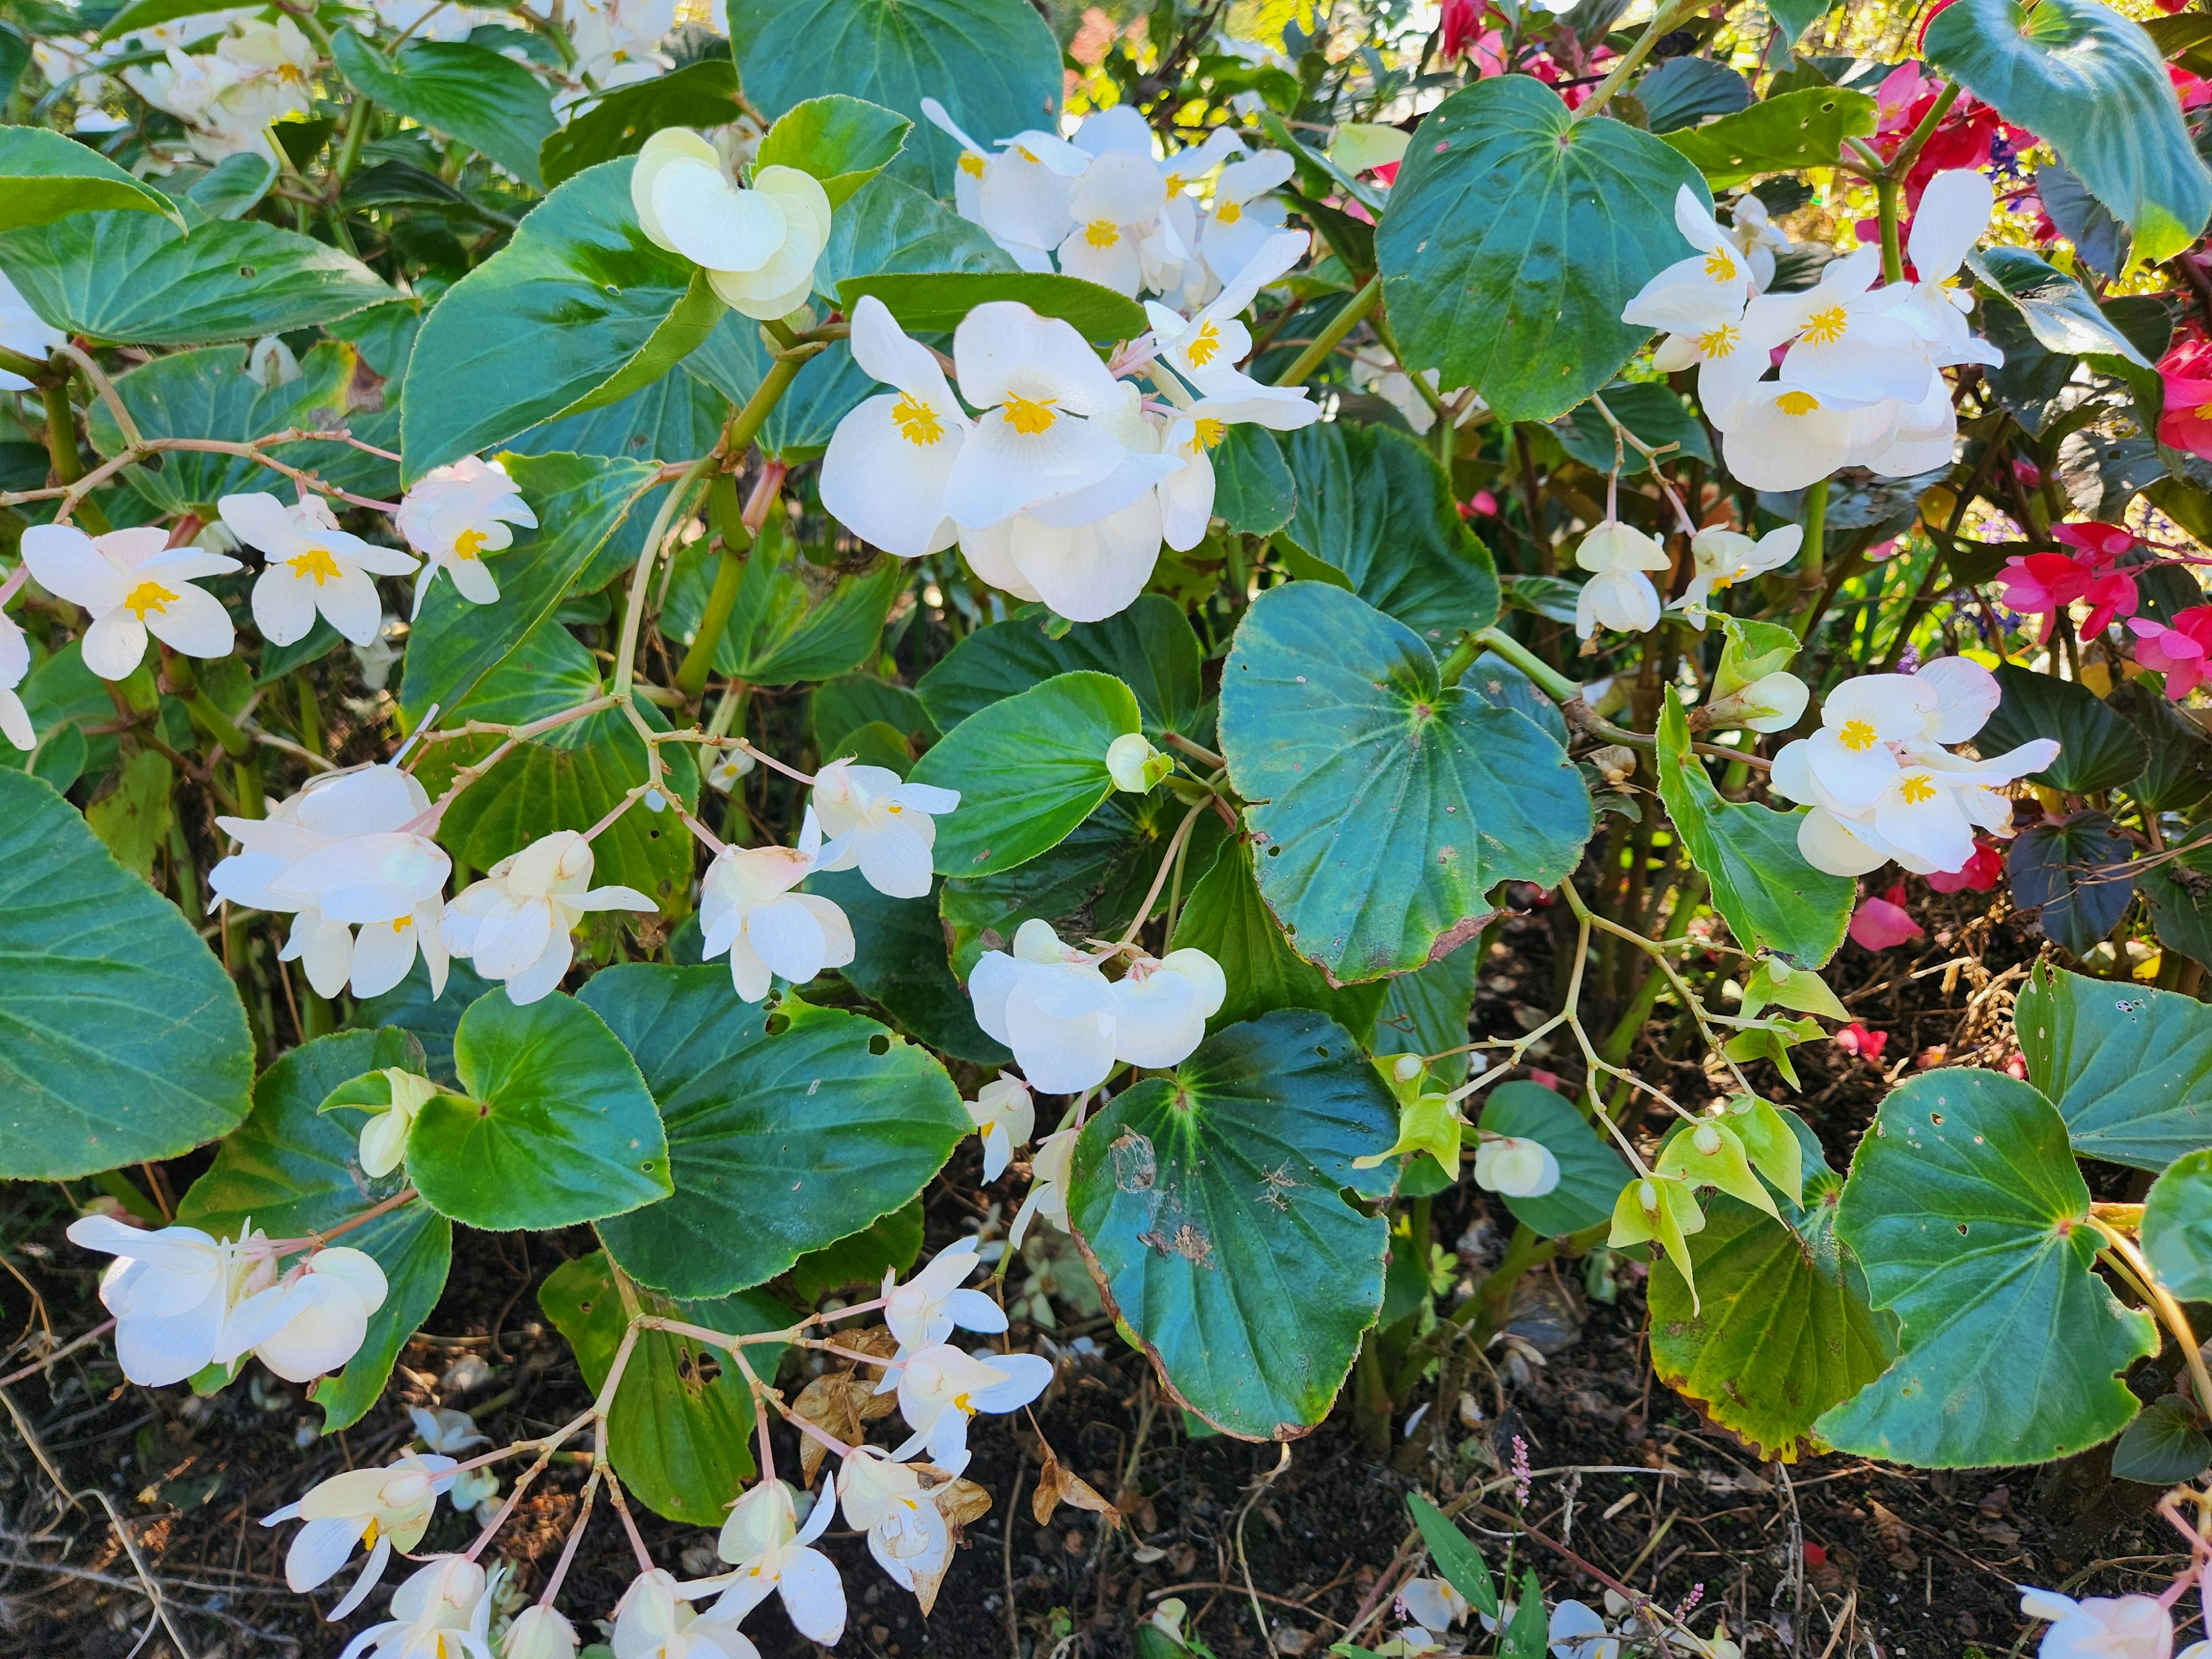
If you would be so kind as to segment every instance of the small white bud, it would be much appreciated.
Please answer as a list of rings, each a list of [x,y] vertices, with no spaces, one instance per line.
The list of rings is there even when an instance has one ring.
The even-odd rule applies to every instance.
[[[1172,769],[1172,759],[1157,750],[1141,733],[1127,733],[1115,739],[1106,753],[1106,766],[1117,788],[1130,793],[1146,793]]]

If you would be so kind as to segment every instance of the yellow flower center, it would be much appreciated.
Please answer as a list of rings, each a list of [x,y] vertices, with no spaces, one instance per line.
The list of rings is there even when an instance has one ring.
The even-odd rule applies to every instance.
[[[971,177],[981,179],[984,174],[986,164],[983,157],[972,152],[963,151],[957,162],[959,169]]]
[[[1865,752],[1878,741],[1878,732],[1870,723],[1863,720],[1852,720],[1846,722],[1838,732],[1838,739],[1844,747],[1855,752]]]
[[[396,936],[401,933],[412,923],[412,916],[404,916],[392,920],[390,925]]]
[[[1902,780],[1899,786],[1901,797],[1906,805],[1919,805],[1933,799],[1937,792],[1936,787],[1926,775],[1911,775]]]
[[[1179,192],[1184,189],[1188,181],[1179,173],[1170,173],[1164,180],[1164,189],[1168,194],[1172,195]]]
[[[149,580],[139,584],[124,599],[123,605],[143,623],[149,611],[165,614],[168,605],[176,602],[180,596],[156,581]]]
[[[1089,222],[1085,229],[1085,240],[1089,246],[1095,248],[1107,248],[1116,245],[1121,238],[1117,227],[1109,221],[1100,219]]]
[[[373,1516],[368,1522],[361,1540],[364,1547],[374,1547],[380,1531],[380,1522]]]
[[[1841,305],[1832,305],[1813,313],[1808,319],[1802,336],[1807,342],[1816,346],[1832,345],[1844,337],[1849,326],[1848,314]]]
[[[1049,429],[1057,417],[1050,399],[1033,399],[1009,392],[1003,405],[1008,422],[1020,435],[1036,435]]]
[[[319,587],[327,580],[338,580],[343,574],[330,551],[319,544],[311,544],[307,551],[282,562],[290,568],[297,579],[304,580],[312,577]]]
[[[1039,164],[1039,158],[1027,148],[1017,145],[1014,149],[1014,153],[1024,161],[1035,165]]]
[[[1695,337],[1695,344],[1701,356],[1709,360],[1725,358],[1732,355],[1741,340],[1741,330],[1734,325],[1724,325]]]
[[[1219,331],[1214,323],[1209,321],[1197,329],[1186,349],[1186,355],[1194,367],[1202,368],[1218,353],[1221,344]]]
[[[1716,283],[1726,283],[1736,280],[1738,276],[1738,268],[1734,259],[1725,248],[1717,248],[1709,252],[1704,263],[1704,270],[1709,279]]]
[[[1821,406],[1814,394],[1801,390],[1794,389],[1783,393],[1776,398],[1775,407],[1782,413],[1794,416],[1802,416],[1815,411]]]
[[[478,560],[481,550],[487,538],[484,532],[473,528],[462,531],[454,539],[453,553],[457,558],[470,561]]]
[[[890,417],[903,440],[918,447],[929,447],[939,441],[944,434],[943,423],[933,408],[910,393],[904,393],[895,403]]]
[[[1224,224],[1234,224],[1242,218],[1242,205],[1234,200],[1218,202],[1214,216],[1217,222]]]
[[[1226,422],[1212,417],[1200,417],[1194,421],[1194,441],[1199,448],[1209,450],[1219,444],[1225,437],[1228,428]]]
[[[886,810],[889,814],[893,816],[901,815],[903,810],[902,805],[892,803],[887,805]]]

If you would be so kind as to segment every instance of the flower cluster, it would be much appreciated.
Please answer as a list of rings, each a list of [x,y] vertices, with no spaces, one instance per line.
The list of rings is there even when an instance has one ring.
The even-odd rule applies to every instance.
[[[1012,1050],[1030,1087],[1049,1093],[1075,1093],[1103,1082],[1117,1063],[1154,1068],[1175,1066],[1196,1048],[1210,1018],[1226,1000],[1226,981],[1218,963],[1203,951],[1190,948],[1172,951],[1162,959],[1134,953],[1122,978],[1109,981],[1101,964],[1123,953],[1124,946],[1090,953],[1063,944],[1048,923],[1033,917],[1018,928],[1012,952],[988,951],[978,960],[968,983],[977,1022],[987,1034]]]
[[[2040,1659],[2212,1659],[2212,1640],[2199,1640],[2174,1654],[2175,1632],[2172,1615],[2159,1598],[2141,1594],[2081,1599],[2030,1585],[2021,1587],[2021,1612],[2029,1618],[2051,1621],[2037,1650]]]
[[[1915,674],[1875,674],[1845,681],[1826,696],[1820,732],[1785,745],[1774,760],[1771,785],[1777,793],[1813,807],[1798,823],[1798,848],[1815,867],[1838,875],[1863,875],[1893,860],[1915,873],[1960,872],[1976,854],[1975,828],[2001,837],[2012,834],[2012,804],[1998,790],[2051,764],[2060,745],[2039,738],[2003,754],[1977,761],[1954,754],[1947,745],[1969,742],[2001,701],[1994,675],[1966,658],[1948,658],[1929,663]]]
[[[1994,209],[1993,187],[1980,172],[1954,169],[1932,179],[1910,228],[1915,280],[1880,285],[1881,253],[1866,246],[1831,261],[1811,289],[1789,294],[1765,292],[1759,265],[1745,251],[1745,224],[1723,229],[1686,185],[1677,199],[1677,227],[1698,252],[1659,272],[1624,310],[1623,320],[1668,331],[1654,357],[1661,369],[1697,368],[1699,400],[1723,438],[1727,468],[1740,482],[1763,491],[1801,489],[1846,465],[1863,465],[1884,477],[1906,477],[1951,464],[1957,423],[1942,368],[1966,363],[2001,364],[2002,354],[1971,333],[1964,313],[1970,297],[1950,285]],[[1782,352],[1772,379],[1765,378],[1775,351]]]
[[[2040,553],[2009,557],[1996,579],[2004,587],[2006,605],[2022,613],[2044,615],[2037,641],[2048,642],[2059,613],[2080,603],[2090,607],[2080,628],[2083,640],[2101,635],[2115,617],[2133,618],[2139,605],[2136,570],[2114,568],[2117,558],[2136,547],[2137,538],[2122,526],[2094,522],[2052,526],[2052,538],[2076,550],[2071,554]]]
[[[167,44],[164,61],[122,70],[122,80],[149,104],[181,121],[193,153],[210,163],[236,154],[256,154],[273,162],[277,160],[266,130],[272,121],[309,116],[314,108],[311,82],[317,61],[313,45],[289,16],[279,15],[273,24],[247,12],[233,13],[210,51],[187,52],[180,43]]]
[[[2166,697],[2178,702],[2197,685],[2212,679],[2212,605],[2199,605],[2178,611],[2169,625],[2144,618],[2131,618],[2128,627],[2136,636],[2136,659],[2142,667],[2162,673]]]
[[[1577,548],[1576,563],[1592,575],[1577,594],[1576,629],[1578,637],[1588,641],[1601,628],[1641,634],[1657,625],[1663,606],[1650,574],[1668,570],[1672,562],[1656,538],[1610,518],[1592,529]],[[1680,611],[1693,628],[1705,628],[1714,597],[1738,582],[1784,568],[1796,559],[1802,543],[1802,528],[1790,524],[1756,538],[1718,525],[1698,531],[1690,540],[1693,574],[1683,594],[1663,608]]]

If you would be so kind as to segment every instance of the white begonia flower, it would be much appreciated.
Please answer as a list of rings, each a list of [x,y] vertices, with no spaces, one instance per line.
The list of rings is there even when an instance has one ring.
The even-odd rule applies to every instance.
[[[412,1551],[428,1528],[439,1495],[452,1485],[454,1461],[451,1456],[410,1453],[386,1468],[349,1470],[319,1483],[300,1499],[262,1518],[264,1528],[296,1519],[305,1522],[289,1547],[285,1565],[288,1585],[296,1594],[316,1590],[343,1568],[356,1546],[365,1547],[369,1553],[353,1586],[325,1618],[331,1622],[343,1619],[356,1609],[380,1579],[392,1553]]]
[[[1218,964],[1203,951],[1187,946],[1170,951],[1165,958],[1136,957],[1122,978],[1110,986],[1115,1006],[1113,1039],[1116,1060],[1141,1068],[1162,1068],[1179,1064],[1203,1041],[1206,1023],[1225,1001],[1226,980]]]
[[[2081,1600],[2032,1586],[2021,1586],[2021,1612],[2027,1617],[2051,1621],[2038,1649],[2039,1659],[2168,1659],[2173,1638],[2172,1618],[2155,1597],[2133,1594],[2117,1598],[2092,1597]]]
[[[374,1111],[362,1128],[359,1142],[359,1158],[363,1173],[373,1179],[380,1179],[398,1167],[404,1160],[407,1138],[422,1107],[438,1092],[435,1085],[428,1079],[396,1066],[384,1070],[390,1085],[390,1104]]]
[[[1707,603],[1713,594],[1724,591],[1737,582],[1784,568],[1798,556],[1804,535],[1801,526],[1787,524],[1753,541],[1751,537],[1723,527],[1708,527],[1692,537],[1690,548],[1693,562],[1692,578],[1684,593],[1667,608],[1680,611],[1693,627],[1703,629],[1707,619]]]
[[[783,1480],[764,1480],[740,1496],[721,1529],[716,1546],[720,1559],[734,1565],[732,1572],[690,1588],[725,1587],[706,1619],[711,1623],[733,1626],[772,1593],[778,1594],[794,1627],[809,1639],[833,1645],[842,1635],[847,1616],[845,1590],[833,1562],[812,1545],[831,1522],[836,1507],[831,1483],[826,1479],[803,1527],[799,1523],[793,1488]]]
[[[1105,766],[1117,790],[1143,794],[1172,770],[1172,760],[1160,753],[1140,732],[1122,734],[1109,743],[1105,757]]]
[[[949,814],[960,805],[960,792],[901,781],[895,771],[838,758],[817,770],[811,799],[824,831],[842,851],[817,865],[824,872],[859,867],[870,886],[890,897],[926,897],[932,886],[934,815]]]
[[[220,1241],[195,1228],[174,1226],[144,1231],[104,1215],[90,1215],[72,1222],[65,1236],[82,1247],[116,1256],[101,1278],[99,1298],[116,1319],[116,1354],[128,1379],[143,1386],[163,1387],[189,1378],[212,1363],[232,1309],[253,1278],[270,1266],[253,1240]]]
[[[1168,199],[1165,185],[1147,148],[1142,154],[1113,149],[1096,156],[1073,185],[1068,208],[1075,226],[1056,249],[1061,273],[1099,283],[1133,298],[1139,292],[1143,273],[1140,245],[1158,220]]]
[[[1896,313],[1919,333],[1931,364],[1937,368],[1967,363],[2002,366],[2003,353],[1972,333],[1966,317],[1973,304],[1971,292],[1955,286],[1960,269],[1989,222],[1995,208],[1994,188],[1988,176],[1976,169],[1955,169],[1936,173],[1928,183],[1910,226],[1907,247],[1916,276]]]
[[[44,362],[54,348],[66,342],[66,334],[44,322],[4,273],[0,271],[0,345],[23,356]],[[0,369],[0,392],[24,392],[31,390],[31,382],[19,376]]]
[[[135,672],[144,657],[150,635],[184,655],[204,659],[228,657],[234,645],[234,628],[222,603],[192,582],[241,568],[238,561],[189,545],[169,550],[167,531],[158,526],[127,528],[94,538],[69,525],[33,525],[21,534],[21,556],[33,575],[50,592],[83,607],[93,620],[81,643],[85,666],[105,680],[121,680]]]
[[[646,139],[631,176],[631,198],[642,230],[655,245],[684,256],[706,270],[710,286],[726,306],[757,320],[780,319],[803,304],[811,290],[814,268],[830,234],[833,211],[820,182],[796,168],[775,165],[759,168],[747,189],[731,178],[713,143],[688,128],[664,128]]]
[[[1577,549],[1577,565],[1594,574],[1578,591],[1576,629],[1578,638],[1590,639],[1600,626],[1618,631],[1642,633],[1657,625],[1661,616],[1661,600],[1646,572],[1667,570],[1670,562],[1658,542],[1650,536],[1617,520],[1608,520],[1589,531]]]
[[[0,731],[16,749],[28,753],[37,748],[37,738],[27,708],[17,690],[30,672],[31,659],[27,640],[21,626],[5,614],[0,614]]]
[[[1739,322],[1719,322],[1701,329],[1669,333],[1654,349],[1653,367],[1668,373],[1696,368],[1698,398],[1718,429],[1728,430],[1768,366],[1767,355],[1747,345]]]
[[[891,1455],[902,1460],[926,1448],[933,1462],[950,1475],[958,1476],[970,1459],[966,1440],[969,1419],[978,1413],[1006,1413],[1036,1401],[1053,1380],[1054,1364],[1042,1356],[1023,1353],[963,1352],[948,1344],[936,1344],[908,1355],[899,1370],[896,1393],[901,1413],[913,1433]]]
[[[961,146],[955,204],[961,216],[979,225],[1025,270],[1039,273],[1052,270],[1049,250],[1060,245],[1070,228],[1073,181],[1091,165],[1091,154],[1053,133],[1031,129],[1001,142],[998,152],[988,151],[961,129],[938,100],[926,96],[920,104],[924,116]]]
[[[569,10],[568,21],[577,55],[576,73],[601,90],[653,77],[674,68],[673,58],[655,49],[677,27],[678,0],[580,0]]]
[[[1680,334],[1699,334],[1741,324],[1754,289],[1750,263],[1729,232],[1719,225],[1695,191],[1685,184],[1677,191],[1674,221],[1682,236],[1698,252],[1658,271],[1622,311],[1624,322]]]
[[[1551,1613],[1547,1632],[1548,1650],[1552,1659],[1621,1659],[1621,1644],[1612,1633],[1603,1617],[1592,1608],[1575,1599],[1562,1600]]]
[[[1041,1217],[1064,1232],[1071,1232],[1066,1207],[1074,1148],[1080,1133],[1080,1127],[1073,1127],[1050,1133],[1041,1139],[1031,1162],[1031,1187],[1010,1226],[1008,1248],[1018,1250],[1032,1218]]]
[[[994,155],[975,141],[954,120],[943,104],[933,96],[924,95],[919,106],[925,118],[955,142],[961,150],[956,163],[954,205],[959,216],[971,222],[980,223],[981,184]]]
[[[981,1136],[984,1155],[983,1176],[986,1182],[994,1182],[1005,1171],[1016,1149],[1027,1144],[1034,1135],[1036,1117],[1034,1101],[1030,1090],[1020,1079],[1005,1073],[980,1087],[976,1099],[963,1103]]]
[[[862,1447],[844,1459],[836,1483],[847,1523],[866,1533],[871,1552],[892,1581],[919,1597],[925,1614],[929,1611],[951,1553],[951,1528],[929,1490],[923,1489],[918,1473],[909,1465],[891,1460],[875,1448]]]
[[[1526,1137],[1485,1136],[1475,1148],[1474,1175],[1478,1186],[1511,1197],[1540,1197],[1554,1190],[1562,1175],[1555,1155],[1540,1142]]]
[[[1292,269],[1310,246],[1310,237],[1304,232],[1282,232],[1267,236],[1245,266],[1230,275],[1218,294],[1187,319],[1157,301],[1146,302],[1158,359],[1203,394],[1227,398],[1257,391],[1288,401],[1305,402],[1304,389],[1261,387],[1235,368],[1253,351],[1253,339],[1241,316],[1262,289]]]
[[[1423,1577],[1407,1581],[1395,1600],[1398,1611],[1413,1622],[1433,1632],[1444,1632],[1464,1620],[1471,1611],[1468,1601],[1450,1584],[1442,1578]]]
[[[1252,262],[1271,234],[1281,229],[1285,216],[1284,205],[1271,194],[1290,179],[1296,166],[1287,152],[1267,150],[1224,167],[1212,191],[1212,210],[1200,233],[1200,246],[1206,264],[1224,284]]]
[[[313,109],[312,79],[317,59],[313,44],[288,15],[272,24],[243,9],[234,15],[211,52],[186,54],[177,42],[167,45],[166,62],[122,70],[122,79],[149,103],[185,124],[188,143],[201,160],[215,163],[234,154],[250,153],[276,160],[266,130],[275,120],[309,115]]]
[[[975,307],[955,330],[954,353],[962,396],[983,411],[955,457],[946,479],[945,508],[961,526],[970,529],[998,525],[1030,507],[1102,483],[1122,465],[1127,447],[1092,417],[1118,416],[1127,407],[1124,389],[1069,322],[1040,316],[1018,301],[992,301]]]
[[[419,1437],[431,1453],[453,1455],[476,1445],[489,1443],[489,1437],[477,1431],[475,1421],[467,1413],[445,1407],[434,1411],[417,1406],[407,1409]],[[456,1508],[469,1507],[457,1502]]]
[[[819,489],[824,509],[860,538],[900,557],[915,558],[951,546],[958,537],[958,524],[942,506],[952,467],[971,428],[971,422],[953,395],[933,352],[906,335],[878,298],[866,295],[856,302],[851,316],[850,347],[855,362],[866,374],[897,391],[865,399],[840,420],[823,459]]]
[[[730,848],[715,859],[703,880],[699,915],[703,931],[702,959],[729,954],[733,986],[744,1001],[757,1002],[766,997],[775,974],[796,985],[808,981],[827,968],[843,967],[854,959],[855,945],[851,927],[842,910],[828,898],[792,890],[805,876],[843,854],[842,842],[823,843],[819,819],[809,806],[798,847]]]
[[[389,1620],[363,1630],[349,1643],[339,1659],[495,1659],[488,1633],[503,1568],[489,1577],[482,1565],[459,1554],[430,1556],[392,1595]]]
[[[428,966],[434,995],[447,975],[447,953],[440,936],[443,886],[452,870],[450,856],[410,820],[395,830],[341,834],[297,860],[266,883],[276,908],[314,915],[319,928],[359,925],[348,961],[348,977],[357,997],[379,994],[404,980],[419,949]],[[314,977],[316,959],[308,956],[309,976]]]
[[[495,603],[500,596],[497,584],[483,561],[483,553],[503,550],[512,545],[514,526],[535,528],[538,520],[501,464],[471,455],[428,472],[404,494],[394,522],[401,535],[425,560],[417,575],[411,616],[418,617],[436,573],[445,569],[463,597],[477,605]]]
[[[536,1604],[518,1613],[507,1632],[501,1651],[503,1659],[572,1659],[579,1649],[580,1638],[567,1618],[550,1605]]]
[[[1899,775],[1901,759],[1891,746],[1921,737],[1936,702],[1936,687],[1913,676],[1891,673],[1866,675],[1843,682],[1823,702],[1820,729],[1803,741],[1807,763],[1825,796],[1854,810],[1870,805]]]
[[[280,1378],[305,1383],[343,1366],[358,1351],[366,1336],[368,1319],[384,1302],[389,1287],[380,1265],[365,1252],[342,1246],[316,1250],[274,1284],[244,1298],[231,1310],[212,1357],[216,1364],[228,1364],[251,1352]]]
[[[922,1348],[944,1343],[956,1327],[987,1335],[1007,1329],[1007,1317],[998,1304],[981,1291],[963,1287],[963,1283],[981,1263],[977,1255],[978,1241],[971,1235],[941,1250],[930,1264],[902,1285],[893,1270],[886,1269],[882,1291],[884,1324],[899,1343],[894,1358],[903,1358]],[[888,1370],[877,1392],[888,1392],[896,1381]]]
[[[1159,482],[1163,539],[1177,551],[1188,550],[1201,542],[1212,521],[1218,480],[1209,453],[1224,440],[1231,425],[1250,422],[1277,430],[1291,430],[1311,423],[1321,416],[1319,407],[1301,396],[1297,398],[1204,398],[1176,417],[1168,431],[1164,452],[1182,465]]]
[[[413,574],[418,562],[407,553],[375,545],[340,529],[325,501],[311,495],[289,508],[273,494],[224,495],[217,503],[223,523],[246,544],[263,552],[267,564],[252,590],[252,611],[264,640],[274,645],[293,644],[311,632],[318,611],[343,636],[356,646],[367,646],[377,636],[384,616],[373,577]]]
[[[452,955],[470,958],[480,975],[506,981],[510,1000],[525,1006],[556,989],[574,958],[573,931],[588,913],[616,909],[656,914],[659,907],[650,897],[627,885],[591,886],[595,860],[591,844],[579,831],[558,830],[502,859],[444,908],[439,930],[444,946]]]
[[[717,749],[711,747],[702,748],[701,757],[702,778],[708,786],[726,795],[733,793],[739,781],[757,769],[757,761],[748,750],[735,742]]]
[[[1723,434],[1723,457],[1728,471],[1741,483],[1755,489],[1784,492],[1802,489],[1850,465],[1869,465],[1885,455],[1895,435],[1902,406],[1893,400],[1860,402],[1822,395],[1786,379],[1757,383],[1735,408],[1725,414],[1709,406],[1707,411]]]
[[[1012,952],[986,951],[972,969],[969,987],[977,1021],[985,1031],[1012,1051],[1030,1087],[1049,1093],[1073,1093],[1103,1082],[1115,1061],[1114,1025],[1119,1009],[1111,986],[1090,955],[1062,944],[1048,923],[1032,917],[1018,928]]]
[[[301,379],[302,372],[295,355],[278,335],[269,335],[256,341],[251,349],[243,372],[247,379],[265,388],[289,384]]]
[[[706,1594],[694,1586],[681,1585],[665,1570],[653,1569],[641,1574],[625,1590],[617,1607],[611,1645],[617,1659],[760,1659],[751,1641],[731,1626],[707,1621],[690,1606],[686,1590]]]
[[[1926,396],[1934,370],[1913,324],[1893,313],[1899,296],[1889,289],[1875,289],[1882,264],[1879,248],[1863,246],[1826,264],[1814,288],[1796,293],[1762,295],[1747,307],[1743,323],[1747,343],[1759,353],[1791,340],[1778,369],[1782,380],[1824,398],[1846,403],[1896,400],[1912,405]]]
[[[1790,238],[1772,225],[1764,200],[1747,190],[1731,204],[1730,238],[1746,256],[1755,291],[1763,292],[1773,283],[1776,253],[1790,250]]]

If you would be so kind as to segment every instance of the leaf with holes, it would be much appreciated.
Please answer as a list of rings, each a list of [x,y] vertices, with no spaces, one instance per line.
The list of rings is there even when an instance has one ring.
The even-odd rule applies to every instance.
[[[1692,162],[1713,190],[1730,188],[1761,173],[1835,165],[1845,139],[1871,136],[1878,116],[1874,98],[1865,92],[1831,87],[1812,87],[1783,93],[1706,125],[1670,131],[1663,140]]]
[[[848,984],[878,1004],[917,1039],[946,1055],[991,1068],[1012,1064],[1012,1052],[985,1033],[975,1020],[971,1002],[949,963],[945,927],[939,921],[939,902],[946,884],[939,877],[927,897],[896,898],[879,893],[857,869],[810,875],[805,890],[829,898],[844,911],[855,937],[855,960],[836,971]]]
[[[2212,1141],[2212,1010],[2195,999],[2168,991],[2064,972],[2046,963],[2035,965],[2014,1006],[2014,1028],[2030,1080],[2057,1107],[2078,1154],[2154,1171]]]

